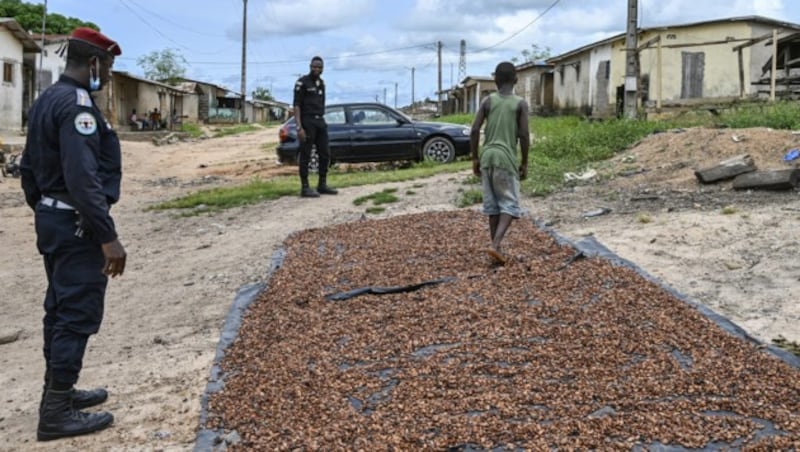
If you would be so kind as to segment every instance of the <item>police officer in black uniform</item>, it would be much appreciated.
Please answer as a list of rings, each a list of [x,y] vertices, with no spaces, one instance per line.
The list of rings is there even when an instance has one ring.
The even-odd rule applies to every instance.
[[[316,56],[311,59],[309,74],[303,76],[297,80],[294,90],[294,113],[300,146],[299,147],[299,172],[302,186],[301,191],[301,197],[317,197],[321,194],[336,195],[338,191],[327,185],[326,177],[330,161],[330,154],[327,125],[324,119],[325,109],[325,84],[321,77],[323,70],[323,61],[321,57]],[[319,177],[317,189],[315,190],[309,186],[308,178],[309,172],[308,166],[311,158],[311,150],[315,144],[319,160]]]
[[[78,410],[105,402],[108,395],[104,389],[85,391],[75,389],[89,336],[98,331],[103,317],[104,299],[108,276],[122,275],[126,265],[126,251],[119,241],[109,209],[120,197],[121,153],[119,140],[90,95],[109,82],[114,58],[122,52],[117,43],[97,31],[87,28],[78,28],[69,36],[66,70],[55,84],[42,93],[30,109],[27,138],[21,164],[22,185],[28,205],[34,210],[38,250],[43,256],[48,285],[44,302],[44,330],[45,386],[40,406],[37,439],[43,441],[89,433],[105,428],[113,423],[113,416],[107,412],[87,413]]]

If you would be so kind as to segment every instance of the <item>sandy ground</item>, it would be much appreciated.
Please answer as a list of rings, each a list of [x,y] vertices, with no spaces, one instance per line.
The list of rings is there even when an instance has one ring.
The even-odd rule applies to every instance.
[[[197,429],[200,405],[224,319],[239,287],[266,280],[271,257],[287,236],[294,231],[357,220],[364,215],[365,207],[353,205],[353,199],[391,186],[416,192],[389,206],[383,216],[453,209],[467,174],[437,176],[428,180],[344,189],[339,196],[316,199],[285,198],[210,215],[182,217],[173,212],[145,211],[148,206],[198,189],[238,183],[255,177],[296,171],[275,164],[276,127],[254,133],[157,147],[149,143],[123,142],[124,173],[123,196],[113,213],[129,256],[127,273],[109,284],[103,328],[90,342],[79,387],[105,386],[112,395],[103,408],[115,413],[115,426],[97,434],[50,443],[36,443],[35,431],[43,370],[41,355],[41,304],[45,286],[44,271],[35,247],[32,213],[23,202],[18,179],[0,179],[0,241],[3,257],[0,261],[0,336],[11,341],[0,346],[0,383],[5,390],[0,411],[0,450],[192,450]],[[761,168],[774,165],[797,138],[791,133],[766,130],[726,131],[690,130],[654,136],[597,169],[599,176],[547,197],[524,199],[530,217],[549,223],[557,232],[574,240],[592,234],[608,247],[684,293],[724,315],[764,342],[780,336],[800,342],[799,243],[794,229],[800,216],[800,199],[796,192],[770,193],[733,192],[729,186],[698,187],[691,170],[743,152],[752,154]],[[611,211],[598,217],[584,215],[602,207]]]

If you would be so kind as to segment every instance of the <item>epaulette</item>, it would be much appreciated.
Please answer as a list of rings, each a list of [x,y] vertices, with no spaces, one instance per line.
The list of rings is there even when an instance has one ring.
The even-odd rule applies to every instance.
[[[85,89],[81,88],[76,88],[76,97],[77,95],[76,104],[85,107],[92,107],[92,102],[91,98],[89,94]]]

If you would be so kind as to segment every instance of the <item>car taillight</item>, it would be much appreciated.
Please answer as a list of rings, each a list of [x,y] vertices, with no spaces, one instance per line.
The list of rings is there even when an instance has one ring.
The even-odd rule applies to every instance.
[[[288,125],[283,125],[279,130],[279,139],[282,143],[288,139]]]

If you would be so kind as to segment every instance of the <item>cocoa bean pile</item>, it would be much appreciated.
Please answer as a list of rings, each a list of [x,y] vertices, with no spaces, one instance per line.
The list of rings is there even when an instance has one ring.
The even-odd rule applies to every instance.
[[[285,241],[286,258],[244,317],[239,333],[221,363],[225,387],[209,398],[207,428],[236,433],[242,440],[231,448],[245,450],[622,450],[660,448],[700,448],[782,450],[800,449],[800,372],[758,345],[730,334],[690,305],[630,269],[596,257],[576,258],[576,250],[523,219],[513,223],[503,245],[509,261],[505,266],[494,266],[484,251],[490,241],[486,217],[472,210],[418,214],[350,223],[296,233]]]

